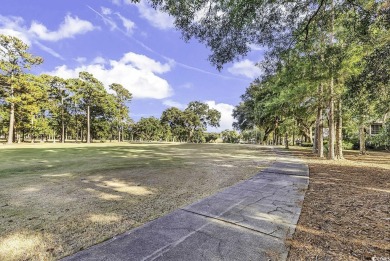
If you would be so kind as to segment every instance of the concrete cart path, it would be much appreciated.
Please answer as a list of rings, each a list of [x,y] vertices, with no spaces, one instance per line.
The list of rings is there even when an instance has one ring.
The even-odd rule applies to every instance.
[[[289,250],[284,241],[293,235],[301,210],[301,206],[309,181],[309,173],[307,165],[282,150],[275,148],[277,158],[274,163],[252,178],[225,189],[220,192],[125,233],[117,236],[107,241],[63,259],[67,261],[75,260],[181,260],[286,260]]]

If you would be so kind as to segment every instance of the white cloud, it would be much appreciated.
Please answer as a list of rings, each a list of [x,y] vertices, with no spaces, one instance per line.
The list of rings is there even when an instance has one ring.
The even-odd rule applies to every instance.
[[[213,128],[209,127],[208,130],[209,131],[219,132],[228,129],[232,129],[232,125],[234,121],[234,119],[232,115],[234,107],[233,105],[222,103],[217,103],[214,101],[207,101],[204,103],[208,104],[210,108],[218,110],[221,114],[220,127],[217,128]]]
[[[45,51],[55,57],[62,60],[65,60],[60,54],[56,52],[52,49],[48,47],[37,41],[35,41],[34,44],[38,46],[41,50]]]
[[[102,5],[101,10],[102,14],[107,15],[108,15],[112,14],[112,10],[110,8],[104,7]]]
[[[84,63],[87,61],[86,57],[77,57],[75,60],[79,63],[83,64]]]
[[[173,17],[172,17],[167,14],[157,10],[148,5],[147,1],[143,0],[140,1],[139,3],[135,4],[130,0],[125,0],[126,5],[127,4],[133,4],[137,7],[141,17],[147,20],[152,26],[157,28],[159,29],[166,30],[174,28],[174,21]]]
[[[93,25],[88,21],[79,19],[77,16],[73,17],[69,15],[67,15],[64,20],[64,21],[59,27],[57,31],[49,31],[46,26],[36,21],[33,21],[30,27],[29,32],[34,35],[38,38],[42,40],[51,41],[58,41],[67,38],[72,38],[78,34],[84,34],[95,29]]]
[[[135,23],[132,21],[124,17],[119,13],[116,13],[118,17],[119,17],[122,22],[122,24],[125,28],[127,32],[128,33],[132,34],[135,27]]]
[[[106,60],[102,57],[98,56],[97,58],[96,56],[92,62],[92,64],[106,64]]]
[[[104,23],[109,26],[111,31],[118,30],[127,35],[131,35],[136,27],[135,23],[131,20],[123,16],[118,12],[113,13],[111,9],[102,6],[101,9],[101,13],[96,10],[90,6],[86,6],[96,14],[101,17]],[[122,24],[125,30],[120,29],[115,21],[115,17],[113,17],[114,14],[118,17]]]
[[[201,9],[195,12],[194,22],[198,23],[202,20],[207,18],[210,11],[211,10],[215,7],[216,4],[211,1],[208,2],[208,3],[204,5]],[[222,17],[227,14],[223,11],[217,11],[216,16],[218,17]]]
[[[248,46],[251,50],[256,51],[265,51],[266,49],[266,47],[261,46],[253,44],[248,44]]]
[[[262,70],[257,66],[256,66],[254,62],[247,59],[234,63],[232,67],[228,68],[228,72],[229,72],[234,75],[239,76],[244,76],[248,78],[253,79],[260,76],[262,74]]]
[[[65,65],[57,67],[52,71],[45,73],[52,75],[56,75],[65,78],[77,78],[79,72],[86,71],[93,74],[98,79],[108,88],[109,85],[113,83],[117,83],[121,84],[131,92],[134,98],[146,98],[163,99],[172,95],[173,91],[168,82],[157,75],[171,70],[169,64],[162,64],[151,59],[143,55],[139,55],[134,53],[126,53],[119,61],[111,60],[107,61],[108,65],[93,62],[88,65],[81,65],[75,68],[69,68]],[[93,61],[98,61],[103,62],[102,58],[97,58]]]
[[[131,63],[132,65],[140,70],[147,71],[160,74],[170,71],[171,67],[169,64],[161,64],[161,63],[147,57],[148,56],[142,55],[137,54],[130,52],[124,55],[119,62],[124,64]]]
[[[116,23],[108,16],[110,15],[106,15],[102,14],[91,7],[92,6],[87,5],[88,8],[96,14],[101,17],[103,21],[106,25],[110,26],[110,30],[112,31],[116,29],[118,29],[118,27]]]
[[[19,17],[12,16],[8,16],[8,17],[0,15],[0,34],[2,34],[16,37],[23,41],[26,44],[30,46],[31,45],[31,41],[30,37],[26,31],[26,28],[23,26],[24,22],[23,18]]]
[[[4,28],[0,28],[0,34],[2,34],[19,38],[21,40],[26,44],[29,46],[31,46],[31,42],[29,38],[25,33],[19,31],[13,30],[15,29]]]
[[[115,5],[120,6],[121,4],[121,0],[111,0],[111,2]]]
[[[178,102],[168,99],[169,100],[165,100],[163,101],[163,105],[164,105],[168,107],[175,107],[183,110],[184,109],[186,108],[186,105],[179,102]]]
[[[78,73],[82,71],[85,71],[86,66],[77,67],[77,68],[73,70],[68,68],[66,65],[64,65],[56,67],[54,71],[46,72],[42,73],[45,74],[56,76],[58,76],[65,79],[76,78],[78,77]]]
[[[57,41],[66,38],[71,38],[78,34],[82,34],[95,29],[91,23],[87,21],[79,19],[78,17],[72,17],[69,15],[66,16],[63,23],[59,27],[58,31],[49,32],[46,26],[36,21],[32,22],[30,27],[27,27],[23,18],[14,16],[4,16],[0,15],[0,34],[10,35],[16,37],[20,39],[25,43],[30,46],[33,44],[40,48],[42,50],[46,52],[59,59],[64,60],[64,58],[57,52],[51,48],[43,44],[42,44],[41,40],[52,41]]]
[[[7,27],[11,29],[17,29],[21,28],[24,23],[24,19],[22,17],[12,16],[6,16],[0,15],[0,24],[4,24],[3,25],[7,24]]]
[[[206,18],[208,13],[210,9],[208,5],[205,5],[203,8],[197,11],[196,11],[194,19],[195,22],[199,22],[203,19]]]

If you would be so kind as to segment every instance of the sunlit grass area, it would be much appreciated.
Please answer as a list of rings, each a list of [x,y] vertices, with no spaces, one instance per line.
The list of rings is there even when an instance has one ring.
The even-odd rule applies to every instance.
[[[205,144],[121,144],[47,144],[0,146],[0,260],[54,260],[78,251],[145,223],[180,207],[212,194],[223,188],[253,176],[275,159],[272,150],[254,145]]]

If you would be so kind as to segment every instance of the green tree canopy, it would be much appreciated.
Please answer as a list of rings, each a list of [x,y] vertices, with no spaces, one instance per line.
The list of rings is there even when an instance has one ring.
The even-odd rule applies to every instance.
[[[9,108],[9,122],[8,139],[7,143],[12,143],[14,138],[15,108],[15,104],[20,100],[23,93],[22,89],[23,84],[20,82],[24,81],[21,77],[25,74],[25,69],[30,69],[34,65],[40,65],[43,61],[42,57],[35,56],[28,52],[29,47],[18,38],[11,36],[0,34],[0,81],[1,85],[0,92],[2,98]]]

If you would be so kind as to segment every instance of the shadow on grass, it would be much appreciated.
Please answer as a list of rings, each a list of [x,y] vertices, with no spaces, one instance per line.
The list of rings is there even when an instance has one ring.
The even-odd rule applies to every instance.
[[[28,257],[21,258],[34,260],[55,259],[73,253],[85,247],[100,242],[173,210],[179,206],[189,203],[232,183],[240,181],[241,176],[235,173],[251,166],[252,172],[257,163],[261,166],[269,162],[273,152],[254,146],[207,145],[182,144],[174,145],[147,144],[102,146],[98,145],[89,146],[73,145],[66,147],[57,144],[52,146],[32,146],[20,148],[1,147],[2,162],[0,166],[0,236],[4,241],[2,245],[15,245],[2,250],[0,260],[18,260],[21,253],[30,253]],[[33,238],[37,244],[26,245],[30,250],[18,246],[19,233],[21,238]],[[242,176],[251,177],[247,173]]]

